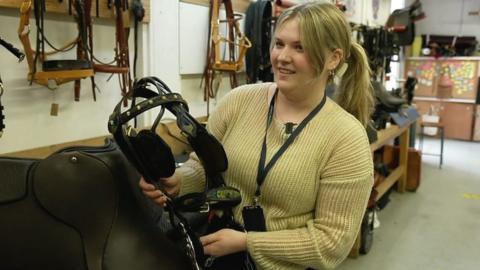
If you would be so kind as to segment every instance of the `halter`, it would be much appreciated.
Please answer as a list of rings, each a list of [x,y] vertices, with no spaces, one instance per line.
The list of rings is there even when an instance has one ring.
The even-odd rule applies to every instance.
[[[209,28],[209,44],[207,50],[207,61],[203,76],[205,80],[204,91],[204,99],[207,100],[216,96],[216,90],[213,86],[213,82],[218,73],[227,71],[230,75],[230,83],[232,88],[238,86],[236,74],[243,67],[244,61],[244,57],[248,48],[252,46],[249,40],[240,30],[238,21],[242,18],[242,15],[234,13],[231,0],[211,0],[209,16],[210,21]],[[228,33],[228,37],[221,36],[219,31],[220,23],[227,23]],[[226,14],[226,20],[219,20],[220,7],[224,3]],[[228,54],[229,56],[227,60],[223,59],[222,54],[222,48],[228,45]],[[238,57],[236,53],[238,49]]]
[[[79,100],[80,92],[80,79],[89,77],[93,78],[94,72],[88,55],[85,50],[86,41],[85,36],[81,34],[83,15],[83,10],[79,0],[75,0],[75,8],[77,15],[77,22],[79,26],[79,34],[70,42],[59,48],[54,48],[45,36],[43,32],[43,18],[45,11],[45,0],[38,0],[34,1],[35,7],[35,14],[37,30],[37,36],[36,49],[33,50],[29,39],[30,27],[29,19],[32,8],[32,0],[23,0],[20,9],[20,23],[17,31],[25,52],[29,68],[29,72],[28,79],[31,81],[47,87],[54,90],[57,86],[71,81],[75,81],[75,100]],[[77,49],[77,59],[73,60],[51,60],[47,61],[47,57],[55,53],[67,51],[76,47]],[[45,52],[45,42],[54,50],[50,52]],[[42,62],[42,70],[37,72],[37,61]]]

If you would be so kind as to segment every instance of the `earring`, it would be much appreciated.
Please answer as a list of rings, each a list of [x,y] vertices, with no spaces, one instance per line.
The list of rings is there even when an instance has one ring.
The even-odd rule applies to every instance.
[[[333,69],[329,71],[329,77],[333,78],[335,76],[335,72]]]

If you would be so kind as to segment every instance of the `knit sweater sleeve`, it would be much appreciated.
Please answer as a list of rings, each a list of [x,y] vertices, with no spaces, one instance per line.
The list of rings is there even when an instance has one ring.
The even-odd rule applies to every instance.
[[[345,259],[353,244],[359,230],[368,199],[373,183],[373,165],[369,145],[364,130],[357,126],[338,134],[340,139],[336,141],[333,150],[321,175],[313,219],[308,221],[305,227],[294,229],[269,232],[248,232],[247,237],[247,247],[260,269],[288,268],[299,269],[310,267],[317,269],[332,269]]]

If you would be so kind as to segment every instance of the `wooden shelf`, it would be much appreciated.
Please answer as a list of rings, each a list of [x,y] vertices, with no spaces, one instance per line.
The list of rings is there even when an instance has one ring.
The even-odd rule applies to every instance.
[[[377,134],[378,139],[373,143],[370,146],[372,153],[390,142],[399,136],[400,141],[399,166],[392,171],[385,179],[382,183],[375,188],[378,193],[376,197],[377,202],[396,182],[397,184],[397,192],[404,192],[406,187],[408,163],[409,132],[409,128],[412,123],[404,127],[400,127],[395,125],[391,125],[385,129],[378,131]],[[357,258],[360,254],[359,250],[361,245],[361,234],[358,233],[356,240],[349,254],[349,258]]]
[[[447,98],[429,97],[414,97],[414,102],[417,101],[429,101],[448,102],[463,103],[470,104],[476,104],[475,99],[465,99],[451,98]]]
[[[45,158],[57,151],[67,147],[76,146],[103,146],[105,139],[113,137],[110,135],[101,136],[85,139],[62,143],[46,146],[20,151],[2,154],[0,154],[0,157],[34,158],[40,159]],[[189,150],[189,146],[179,140],[188,141],[182,134],[175,121],[167,121],[165,122],[160,122],[156,130],[157,134],[169,145],[174,155],[177,155],[186,151]],[[206,121],[207,116],[195,117],[200,122]],[[149,127],[144,128],[149,130]]]
[[[466,56],[460,57],[462,56],[456,57],[437,57],[439,58],[431,57],[418,56],[416,57],[407,57],[406,60],[456,60],[460,61],[469,60],[480,60],[480,57],[478,56]]]
[[[395,184],[400,178],[405,170],[405,166],[400,165],[388,175],[380,185],[376,187],[376,189],[378,193],[376,199],[377,201]]]
[[[45,0],[46,8],[47,12],[55,13],[60,14],[68,14],[69,10],[69,1],[67,0],[60,2],[57,0]],[[114,10],[108,8],[107,4],[107,0],[99,0],[99,17],[101,18],[114,19]],[[0,0],[0,7],[14,8],[19,9],[23,1],[24,0]],[[147,23],[150,21],[150,0],[141,0],[142,3],[145,9],[145,16],[142,22]],[[91,12],[92,18],[96,18],[96,1],[92,1],[92,8]],[[130,3],[133,0],[129,0]]]
[[[385,129],[378,131],[377,136],[378,137],[377,141],[376,141],[370,145],[372,153],[373,152],[377,150],[383,146],[388,143],[393,139],[397,137],[403,133],[403,132],[409,128],[409,126],[404,126],[406,127],[401,128],[395,125],[391,125],[391,126]]]

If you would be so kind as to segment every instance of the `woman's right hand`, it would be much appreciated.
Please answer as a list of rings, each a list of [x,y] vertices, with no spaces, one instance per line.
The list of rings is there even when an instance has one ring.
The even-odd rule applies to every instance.
[[[140,178],[139,185],[140,187],[145,196],[146,196],[156,203],[164,207],[168,198],[159,190],[152,184],[147,182],[143,177]],[[165,178],[161,178],[158,180],[170,197],[174,197],[177,196],[180,190],[181,182],[181,178],[178,173],[174,173],[172,176]]]

